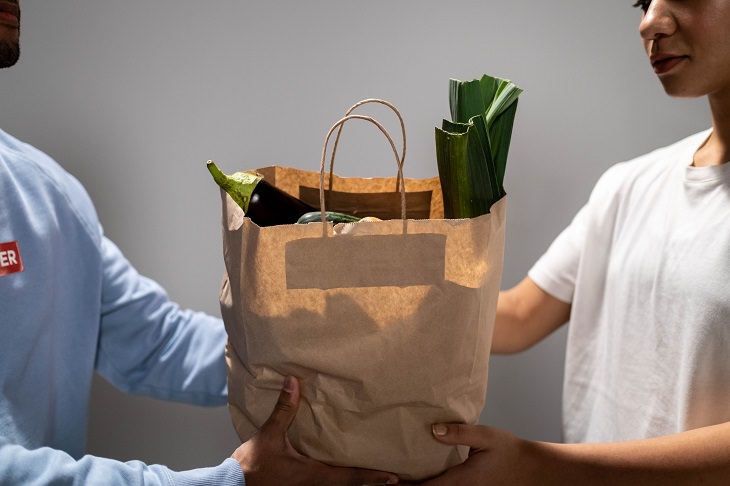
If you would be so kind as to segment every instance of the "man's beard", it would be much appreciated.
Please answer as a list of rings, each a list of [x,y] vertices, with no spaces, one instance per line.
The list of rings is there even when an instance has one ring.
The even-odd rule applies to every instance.
[[[10,67],[17,63],[20,53],[19,43],[16,41],[4,41],[0,43],[0,68]]]

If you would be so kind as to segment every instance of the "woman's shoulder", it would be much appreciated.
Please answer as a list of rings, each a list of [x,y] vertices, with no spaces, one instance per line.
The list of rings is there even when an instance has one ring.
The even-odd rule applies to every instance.
[[[654,149],[644,154],[634,158],[617,164],[610,169],[616,172],[639,173],[649,173],[657,171],[661,172],[679,166],[685,167],[691,165],[694,154],[697,150],[708,138],[712,130],[708,129],[695,133],[670,144]]]
[[[597,185],[618,186],[644,179],[652,180],[660,177],[664,174],[674,171],[684,171],[684,167],[691,165],[695,151],[705,142],[712,129],[707,129],[700,132],[695,133],[675,142],[652,150],[634,158],[617,163],[604,172]]]

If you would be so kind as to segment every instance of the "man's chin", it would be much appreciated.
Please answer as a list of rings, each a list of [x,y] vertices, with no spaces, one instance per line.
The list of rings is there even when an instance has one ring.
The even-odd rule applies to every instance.
[[[0,68],[5,68],[10,67],[14,65],[19,61],[20,51],[18,43],[0,42]]]

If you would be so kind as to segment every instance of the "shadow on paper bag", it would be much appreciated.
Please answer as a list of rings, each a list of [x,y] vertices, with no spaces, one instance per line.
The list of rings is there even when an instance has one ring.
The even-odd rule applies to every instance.
[[[225,275],[221,293],[221,309],[228,333],[229,401],[233,424],[242,441],[247,440],[270,415],[285,375],[296,375],[302,381],[302,402],[289,436],[294,447],[303,454],[332,465],[353,466],[394,472],[406,481],[434,476],[466,459],[467,448],[444,445],[434,440],[429,429],[434,422],[477,423],[485,402],[490,344],[502,270],[506,198],[497,202],[488,214],[470,219],[448,220],[444,218],[438,178],[423,180],[405,179],[406,192],[426,194],[424,214],[408,213],[407,232],[396,207],[379,214],[396,218],[375,222],[328,225],[324,237],[322,223],[260,227],[244,216],[243,211],[222,191]],[[274,185],[315,205],[320,173],[282,167],[258,169]],[[397,178],[367,179],[334,177],[332,189],[364,200],[363,194],[394,193]],[[330,202],[328,207],[335,211],[347,210],[347,203]]]

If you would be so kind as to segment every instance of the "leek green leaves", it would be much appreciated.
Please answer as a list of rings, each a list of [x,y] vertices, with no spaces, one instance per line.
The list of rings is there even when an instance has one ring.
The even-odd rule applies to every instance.
[[[438,169],[443,192],[445,218],[469,218],[488,213],[491,205],[505,195],[503,185],[507,159],[518,98],[523,90],[510,81],[485,75],[480,79],[468,81],[450,80],[450,108],[452,121],[443,120],[441,129],[436,128],[436,150]]]

